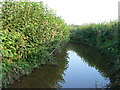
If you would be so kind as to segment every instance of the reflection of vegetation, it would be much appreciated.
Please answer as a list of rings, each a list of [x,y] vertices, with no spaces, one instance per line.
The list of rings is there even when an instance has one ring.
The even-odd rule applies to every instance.
[[[54,65],[49,64],[47,65],[43,65],[41,69],[37,70],[28,76],[23,78],[20,82],[18,82],[14,85],[9,86],[12,88],[20,88],[18,87],[23,88],[59,88],[62,86],[58,83],[63,83],[65,82],[63,76],[62,76],[67,67],[67,59],[66,55],[67,57],[67,52],[65,48],[61,48],[61,49],[55,51],[54,54],[56,56],[55,59],[56,61]]]
[[[14,88],[22,87],[25,88],[38,88],[36,87],[43,88],[58,88],[63,87],[58,83],[65,83],[65,81],[63,77],[64,72],[67,68],[68,63],[67,58],[68,54],[67,56],[67,51],[70,50],[75,51],[79,56],[83,58],[83,59],[89,66],[94,67],[105,77],[108,78],[110,78],[110,81],[112,81],[110,74],[110,70],[112,66],[112,63],[110,63],[108,64],[109,59],[106,58],[99,53],[99,50],[94,48],[90,46],[77,43],[69,43],[67,44],[63,47],[59,48],[55,51],[53,55],[55,56],[55,61],[56,61],[54,65],[44,65],[43,64],[42,69],[38,70],[34,73],[33,72],[30,76],[24,77],[22,81],[17,83],[18,84],[11,86]],[[95,83],[96,87],[97,87],[97,82]]]
[[[111,64],[111,63],[108,64],[107,60],[108,62],[107,58],[103,57],[99,52],[100,51],[96,49],[87,45],[75,43],[70,43],[69,46],[68,50],[69,49],[74,51],[81,57],[82,57],[85,62],[88,63],[89,66],[94,67],[105,77],[109,77],[109,72]]]
[[[113,62],[109,62],[109,59],[100,54],[99,50],[90,46],[83,44],[75,43],[71,42],[70,44],[69,42],[67,46],[69,47],[66,49],[71,50],[75,51],[80,57],[82,57],[85,62],[88,63],[89,66],[94,67],[101,73],[104,77],[109,78],[111,83],[110,84],[114,83],[112,81],[114,80],[110,77],[112,77],[110,73],[111,73],[111,69],[113,64],[111,63]]]
[[[37,70],[29,76],[22,78],[24,79],[20,82],[16,83],[16,85],[13,85],[12,88],[50,88],[61,87],[58,82],[64,82],[64,80],[62,76],[62,74],[64,70],[64,67],[63,69],[58,67],[59,66],[50,65],[46,65],[41,68],[43,69]]]
[[[111,21],[108,23],[92,24],[77,26],[72,25],[70,26],[71,32],[71,40],[74,41],[80,42],[83,43],[96,47],[100,49],[102,54],[104,54],[108,57],[110,58],[108,62],[109,63],[113,62],[111,63],[115,64],[111,66],[113,66],[111,69],[111,74],[113,77],[112,81],[113,79],[114,81],[114,85],[120,86],[120,51],[119,47],[120,43],[119,34],[118,27],[119,29],[118,25],[119,27],[118,21]]]
[[[80,45],[73,43],[68,43],[65,47],[61,48],[58,48],[54,53],[55,59],[58,61],[54,64],[56,65],[45,65],[41,68],[43,69],[38,70],[33,74],[30,75],[32,76],[26,77],[25,76],[24,80],[14,86],[13,84],[13,87],[35,87],[46,88],[61,87],[59,83],[59,82],[63,83],[65,82],[63,76],[62,78],[62,74],[64,74],[64,72],[67,67],[67,62],[68,64],[67,57],[67,50],[72,50],[76,52],[77,54],[83,58],[84,58],[85,62],[89,64],[87,65],[94,67],[101,72],[102,75],[106,77],[110,77],[109,76],[110,65],[105,63],[107,63],[107,62],[103,56],[101,56],[97,50],[92,48],[92,47],[86,45],[78,44]],[[30,84],[33,83],[32,85]]]

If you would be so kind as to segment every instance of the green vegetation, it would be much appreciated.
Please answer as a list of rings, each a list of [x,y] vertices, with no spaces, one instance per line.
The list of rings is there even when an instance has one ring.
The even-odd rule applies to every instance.
[[[75,41],[86,44],[93,46],[100,49],[101,54],[102,54],[106,55],[109,59],[110,61],[107,63],[111,62],[113,63],[113,67],[111,69],[111,76],[113,76],[114,81],[113,81],[115,86],[116,85],[120,84],[120,71],[119,73],[120,69],[120,53],[119,48],[118,48],[120,44],[118,36],[119,35],[118,32],[118,23],[117,21],[113,21],[112,23],[112,21],[108,23],[92,24],[77,26],[76,27],[73,25],[74,26],[70,26],[71,32],[71,41]],[[73,28],[75,27],[75,29]]]
[[[50,9],[41,2],[1,2],[0,5],[2,5],[1,12],[0,16],[2,17],[0,22],[2,23],[0,34],[0,38],[2,43],[0,47],[2,56],[2,67],[0,65],[0,69],[2,68],[2,77],[0,76],[2,79],[2,83],[3,87],[6,87],[7,85],[12,83],[20,78],[20,76],[27,75],[35,68],[39,68],[42,64],[51,63],[55,63],[54,58],[54,54],[56,49],[67,41],[69,40],[69,35],[71,40],[71,41],[75,41],[93,46],[100,49],[102,54],[104,54],[108,57],[110,61],[107,63],[112,62],[113,68],[112,66],[110,75],[113,76],[113,84],[116,85],[120,84],[120,52],[119,48],[118,48],[120,44],[119,40],[118,27],[119,26],[117,21],[114,21],[109,23],[93,24],[85,25],[77,26],[79,25],[74,25],[70,26],[70,33],[68,27],[60,17],[56,16],[55,12],[51,9]]]
[[[98,49],[86,44],[82,44],[78,42],[74,42],[73,44],[72,40],[67,46],[68,50],[71,50],[77,53],[77,55],[81,57],[83,61],[89,65],[89,66],[93,67],[97,70],[98,70],[101,75],[106,78],[109,78],[110,82],[109,84],[105,85],[105,87],[106,89],[109,85],[111,88],[110,84],[112,83],[111,75],[110,74],[112,66],[112,63],[108,63],[109,61],[110,60],[106,57],[105,57],[99,53],[99,49]]]
[[[24,88],[60,88],[62,87],[60,83],[60,82],[62,83],[66,82],[65,81],[63,76],[64,72],[67,68],[68,61],[66,55],[67,57],[67,52],[66,48],[62,47],[58,48],[57,49],[54,53],[55,57],[55,60],[57,60],[56,64],[52,65],[54,64],[50,65],[52,64],[47,65],[49,64],[41,65],[43,66],[38,69],[33,71],[35,73],[32,73],[28,76],[27,77],[23,77],[23,78],[19,83],[18,81],[15,85],[11,85],[8,86],[9,89],[9,86],[11,87],[10,88],[19,88],[17,87]]]
[[[46,5],[45,7],[42,2],[5,2],[1,2],[2,8],[1,7],[2,15],[2,22],[1,20],[2,26],[2,31],[0,32],[2,43],[1,47],[2,59],[2,81],[3,87],[7,87],[5,86],[14,82],[14,81],[19,79],[21,75],[27,75],[35,68],[39,68],[40,65],[50,62],[52,63],[53,61],[53,54],[56,48],[60,46],[62,44],[60,43],[66,42],[69,38],[69,31],[66,24],[64,22],[60,17],[56,16],[56,15],[53,10],[49,9]]]

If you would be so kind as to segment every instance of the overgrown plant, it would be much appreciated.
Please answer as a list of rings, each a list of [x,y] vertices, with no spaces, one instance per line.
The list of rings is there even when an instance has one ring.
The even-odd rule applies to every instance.
[[[60,17],[56,16],[55,12],[47,7],[48,6],[43,5],[43,2],[1,2],[2,7],[1,9],[2,13],[1,17],[2,21],[2,29],[1,33],[2,45],[0,48],[1,48],[2,58],[2,83],[4,87],[9,84],[13,83],[13,81],[18,80],[18,78],[22,75],[26,75],[34,69],[32,68],[36,68],[38,67],[42,64],[44,64],[49,61],[53,58],[52,55],[56,48],[63,42],[67,41],[69,38],[69,31],[66,24],[64,22]]]
[[[70,29],[72,26],[71,33],[71,40],[74,41],[80,42],[83,43],[96,47],[100,49],[102,54],[104,54],[111,60],[109,61],[113,63],[113,66],[111,70],[111,76],[115,79],[113,79],[114,84],[120,85],[120,54],[119,47],[120,43],[119,40],[118,25],[118,21],[112,21],[108,23],[92,24],[77,26],[75,29],[73,26],[75,25],[71,26],[70,25]]]

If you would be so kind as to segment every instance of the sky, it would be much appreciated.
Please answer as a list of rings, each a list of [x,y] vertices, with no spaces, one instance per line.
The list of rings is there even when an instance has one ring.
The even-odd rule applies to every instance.
[[[102,22],[106,21],[104,22],[109,22],[111,20],[118,20],[118,3],[120,0],[30,0],[33,1],[43,1],[45,5],[46,3],[47,5],[47,6],[54,9],[57,15],[57,16],[61,16],[62,18],[63,19],[64,19],[67,24],[74,24],[78,25],[90,23],[98,23]]]
[[[42,0],[44,3],[48,5],[48,7],[55,9],[57,15],[62,17],[68,25],[69,24],[74,24],[79,25],[89,23],[96,23],[105,22],[103,21],[109,22],[111,20],[117,20],[118,18],[118,3],[120,0]]]
[[[69,24],[74,24],[79,25],[89,23],[96,23],[105,22],[103,21],[109,22],[111,20],[117,20],[118,18],[118,3],[120,0],[39,0],[37,1],[41,1],[45,2],[43,3],[48,5],[48,7],[53,8],[56,12],[57,15],[62,17],[68,25]]]

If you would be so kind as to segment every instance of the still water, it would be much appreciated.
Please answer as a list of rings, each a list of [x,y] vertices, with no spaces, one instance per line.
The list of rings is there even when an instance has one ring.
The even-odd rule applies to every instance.
[[[39,69],[35,70],[30,75],[20,78],[22,79],[9,87],[13,88],[101,88],[105,87],[110,83],[109,76],[109,64],[107,64],[107,61],[105,57],[99,54],[99,51],[89,46],[84,45],[76,44],[69,43],[64,47],[57,51],[55,55],[57,63],[58,64],[52,65],[44,65]]]
[[[102,76],[98,71],[99,70],[97,70],[93,67],[89,66],[84,60],[84,58],[82,58],[78,55],[77,54],[76,52],[72,51],[68,51],[68,55],[69,59],[68,58],[69,64],[69,66],[65,72],[65,75],[63,76],[65,80],[65,83],[63,84],[61,84],[63,88],[94,88],[99,87],[97,88],[104,87],[104,85],[109,83],[109,79]]]

